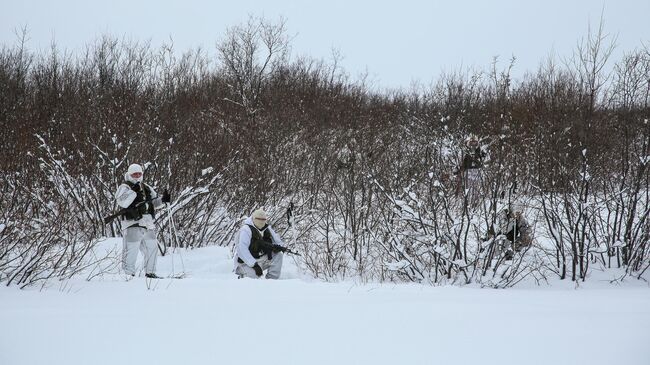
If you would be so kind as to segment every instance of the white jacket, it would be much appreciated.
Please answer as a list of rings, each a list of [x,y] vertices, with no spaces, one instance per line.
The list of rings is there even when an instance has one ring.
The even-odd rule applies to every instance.
[[[506,235],[510,232],[517,228],[520,235],[527,236],[529,233],[530,227],[528,223],[523,214],[519,214],[518,218],[515,217],[513,212],[511,217],[505,210],[501,210],[498,214],[496,219],[497,229],[495,232],[497,235],[502,234]]]
[[[137,196],[137,193],[132,190],[130,186],[123,182],[118,188],[115,196],[118,206],[122,208],[128,208]],[[143,214],[141,219],[137,220],[126,220],[120,217],[121,227],[123,231],[127,228],[136,225],[152,230],[156,229],[153,217],[149,214]],[[144,186],[147,186],[150,190],[151,196],[154,200],[151,202],[156,209],[163,205],[162,200],[151,186],[144,183],[140,183]]]
[[[251,229],[257,229],[254,225],[252,215],[244,221],[240,229],[235,243],[236,247],[234,258],[235,268],[239,265],[238,259],[241,258],[244,263],[250,267],[254,267],[256,260],[250,252],[249,247],[251,243],[252,233]],[[265,230],[269,230],[272,238],[272,243],[284,246],[283,242],[277,233],[276,233],[269,224]],[[263,236],[263,231],[259,231],[261,236]]]

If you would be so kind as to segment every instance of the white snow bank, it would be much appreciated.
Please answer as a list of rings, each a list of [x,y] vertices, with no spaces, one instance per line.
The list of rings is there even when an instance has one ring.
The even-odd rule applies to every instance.
[[[617,286],[606,284],[575,290],[562,287],[506,290],[408,285],[326,283],[301,279],[290,259],[286,259],[282,281],[237,279],[232,275],[232,260],[227,248],[209,247],[175,255],[166,257],[160,257],[158,272],[161,276],[186,272],[188,278],[157,280],[149,290],[146,279],[139,277],[127,282],[118,273],[89,282],[79,280],[44,291],[0,287],[0,364],[66,364],[156,364],[371,364],[645,364],[650,363],[650,290],[643,285]],[[106,246],[120,244],[114,239]]]

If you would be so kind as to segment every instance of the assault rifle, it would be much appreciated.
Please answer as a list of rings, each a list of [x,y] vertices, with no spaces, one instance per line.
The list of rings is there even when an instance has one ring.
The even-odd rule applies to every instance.
[[[293,251],[287,247],[272,243],[262,240],[257,240],[256,244],[265,251],[280,252],[281,252],[294,255],[301,256],[298,252]]]
[[[110,223],[116,218],[120,216],[138,209],[141,205],[145,204],[152,201],[158,198],[153,198],[137,203],[134,207],[124,208],[123,208],[118,211],[103,218],[105,224],[109,224]]]

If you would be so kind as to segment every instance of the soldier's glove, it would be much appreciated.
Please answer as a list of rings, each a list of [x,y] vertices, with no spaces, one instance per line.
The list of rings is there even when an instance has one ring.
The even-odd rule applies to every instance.
[[[140,183],[135,183],[131,188],[134,192],[138,193],[142,190],[141,189]]]
[[[161,200],[164,203],[169,203],[171,199],[171,197],[167,189],[165,189],[162,195]]]
[[[260,277],[263,275],[263,271],[261,267],[260,267],[258,263],[256,263],[253,267],[257,276]]]

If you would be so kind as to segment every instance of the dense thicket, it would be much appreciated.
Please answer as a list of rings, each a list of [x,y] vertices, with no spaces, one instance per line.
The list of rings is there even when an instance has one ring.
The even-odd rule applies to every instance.
[[[81,53],[69,54],[53,46],[48,53],[34,54],[21,43],[0,50],[0,157],[3,223],[0,227],[0,268],[10,280],[12,271],[30,271],[27,263],[9,245],[9,234],[20,236],[27,248],[32,233],[17,225],[19,215],[46,222],[74,221],[75,232],[84,231],[88,240],[115,232],[115,226],[103,227],[101,216],[115,207],[111,196],[130,162],[146,164],[146,179],[175,193],[175,208],[159,217],[162,232],[166,232],[169,212],[175,213],[181,235],[160,238],[169,245],[229,244],[239,217],[265,205],[281,228],[288,227],[284,215],[290,201],[295,203],[293,241],[306,252],[302,264],[317,276],[338,277],[352,274],[367,278],[441,281],[439,277],[473,279],[467,267],[481,273],[479,261],[471,258],[471,241],[493,218],[499,193],[517,185],[519,194],[532,198],[548,242],[558,243],[548,265],[564,277],[561,260],[569,260],[573,280],[587,276],[577,267],[592,259],[588,251],[605,242],[604,265],[616,257],[618,266],[633,266],[637,274],[647,268],[648,159],[650,155],[650,54],[647,48],[632,51],[619,60],[610,59],[612,46],[602,29],[585,37],[567,63],[550,60],[518,81],[509,74],[516,61],[503,65],[496,61],[488,71],[460,71],[442,75],[431,87],[379,92],[349,78],[336,62],[289,57],[289,42],[283,24],[254,20],[231,29],[218,44],[216,56],[199,49],[180,54],[169,46],[154,49],[149,45],[102,37]],[[463,140],[471,133],[481,137],[489,150],[481,204],[473,204],[457,188],[454,173],[462,156]],[[585,213],[592,198],[608,211]],[[575,242],[561,238],[564,224]],[[78,234],[59,242],[79,241]],[[445,229],[435,222],[452,221]],[[563,257],[565,245],[573,253]],[[542,208],[554,204],[551,214]],[[401,262],[398,268],[383,263]]]

